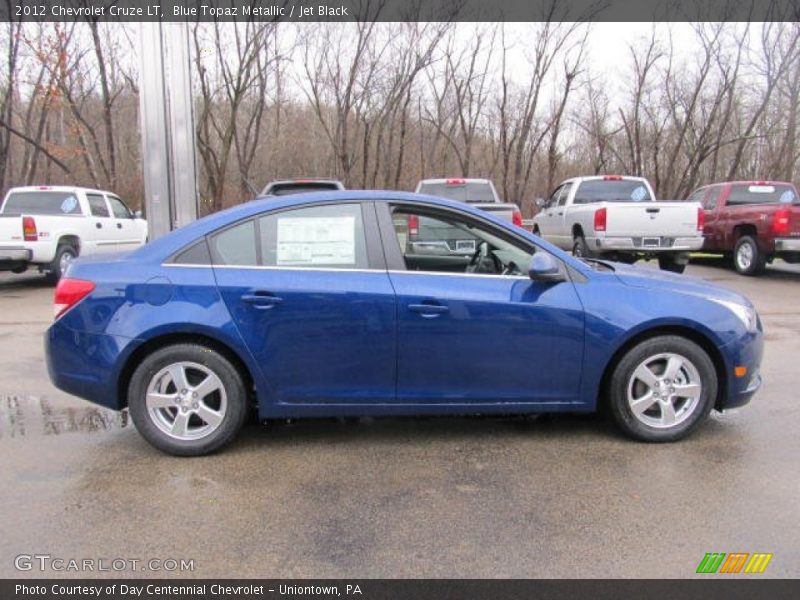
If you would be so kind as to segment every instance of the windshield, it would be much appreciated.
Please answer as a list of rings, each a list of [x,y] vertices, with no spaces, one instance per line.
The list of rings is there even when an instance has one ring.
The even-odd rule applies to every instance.
[[[754,184],[752,185],[736,185],[732,187],[727,202],[730,205],[759,204],[775,204],[780,203],[791,204],[797,201],[797,197],[795,191],[791,185],[768,185]]]
[[[31,215],[81,215],[82,213],[79,201],[75,193],[70,191],[57,192],[53,191],[27,191],[11,193],[8,197],[3,207],[3,214],[19,216],[24,214]]]
[[[496,202],[492,187],[488,182],[463,182],[456,183],[439,182],[435,183],[422,183],[419,188],[418,193],[441,197],[453,200],[471,203],[491,203]]]
[[[619,180],[597,179],[582,182],[579,186],[574,199],[574,204],[585,204],[597,202],[648,202],[653,200],[646,186],[641,181],[629,180]]]

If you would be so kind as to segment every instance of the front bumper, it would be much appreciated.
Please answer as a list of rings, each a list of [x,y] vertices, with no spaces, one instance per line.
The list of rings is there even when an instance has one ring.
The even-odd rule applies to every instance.
[[[775,252],[800,252],[800,237],[796,238],[779,238],[775,239]]]
[[[747,404],[762,385],[762,378],[760,372],[760,368],[763,355],[763,332],[760,327],[756,333],[749,333],[722,348],[725,357],[726,369],[728,373],[726,390],[719,398],[715,408],[721,410],[739,407]],[[746,367],[745,376],[737,377],[735,373],[736,367]]]
[[[672,237],[646,236],[644,237],[607,237],[595,239],[595,247],[599,250],[651,253],[655,254],[669,252],[690,252],[698,250],[703,246],[703,240],[702,236],[688,237]]]

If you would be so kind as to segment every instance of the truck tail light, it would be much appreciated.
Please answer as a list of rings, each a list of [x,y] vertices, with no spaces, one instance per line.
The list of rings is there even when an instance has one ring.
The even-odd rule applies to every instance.
[[[595,211],[594,216],[594,231],[606,231],[607,223],[607,208],[600,208]]]
[[[28,216],[24,216],[22,220],[23,232],[24,241],[38,241],[38,233],[35,221],[33,217]]]
[[[408,232],[410,236],[414,236],[418,235],[419,231],[419,217],[416,215],[408,215],[407,222]]]
[[[446,185],[464,185],[466,184],[466,180],[462,178],[451,178],[446,180]]]
[[[783,208],[776,211],[773,216],[772,229],[775,235],[790,235],[790,210],[787,208]]]
[[[603,177],[604,182],[605,181],[619,181],[623,180],[623,177],[619,175],[607,175]]]
[[[75,305],[95,289],[95,284],[90,281],[78,279],[62,278],[59,282],[56,288],[54,302],[54,318],[57,319],[68,310]]]
[[[703,208],[699,206],[697,214],[697,230],[702,232],[704,228],[705,220],[705,212]]]
[[[522,216],[521,212],[517,209],[514,209],[513,213],[512,214],[512,223],[517,226],[519,227],[523,227]]]

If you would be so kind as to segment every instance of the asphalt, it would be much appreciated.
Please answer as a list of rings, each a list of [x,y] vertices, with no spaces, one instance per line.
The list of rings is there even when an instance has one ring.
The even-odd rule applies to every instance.
[[[743,278],[713,262],[691,265],[687,272],[746,293],[756,304],[766,328],[764,386],[748,407],[713,417],[691,438],[672,445],[645,445],[622,438],[611,424],[598,417],[385,419],[350,421],[323,420],[248,426],[239,440],[221,454],[195,459],[168,458],[140,439],[126,415],[105,411],[56,390],[47,379],[41,338],[51,319],[52,289],[36,274],[0,276],[0,577],[83,576],[90,575],[226,577],[691,577],[706,552],[766,552],[775,554],[761,578],[800,576],[800,521],[797,516],[800,479],[797,390],[800,385],[800,268],[787,266],[772,268],[760,279]],[[16,556],[36,554],[65,559],[125,559],[194,560],[194,571],[170,572],[125,568],[122,572],[18,571],[14,565]]]

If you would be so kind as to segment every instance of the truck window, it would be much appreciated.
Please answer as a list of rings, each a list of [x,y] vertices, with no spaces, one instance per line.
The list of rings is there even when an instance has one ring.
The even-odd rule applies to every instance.
[[[550,208],[556,205],[558,201],[559,195],[562,190],[564,186],[562,185],[555,189],[551,195],[548,199],[543,208]]]
[[[128,219],[132,218],[131,213],[125,204],[118,198],[114,196],[107,196],[112,209],[115,218],[122,219]]]
[[[581,182],[578,188],[573,203],[578,204],[585,204],[599,202],[648,202],[653,200],[646,186],[641,181],[614,179],[597,179]]]
[[[703,201],[702,205],[704,209],[709,210],[713,210],[716,206],[722,189],[721,185],[711,188],[711,189]]]
[[[91,215],[97,217],[109,217],[110,215],[109,211],[104,198],[102,195],[94,194],[87,194],[87,198],[90,209]]]
[[[488,203],[497,202],[491,186],[488,182],[466,182],[462,180],[452,180],[447,182],[427,183],[423,183],[419,189],[419,193],[470,203]]]
[[[687,198],[687,202],[698,202],[704,205],[704,198],[709,188],[701,188],[693,193]]]
[[[575,184],[571,182],[563,185],[558,201],[558,206],[564,206],[571,192],[571,188]]]
[[[22,191],[11,193],[8,197],[3,208],[3,214],[19,216],[20,215],[81,215],[82,213],[79,201],[75,193],[70,191],[61,192],[51,191]]]
[[[795,191],[792,186],[785,184],[750,184],[748,185],[733,185],[727,200],[727,205],[775,204],[780,203],[791,204],[798,201]]]

